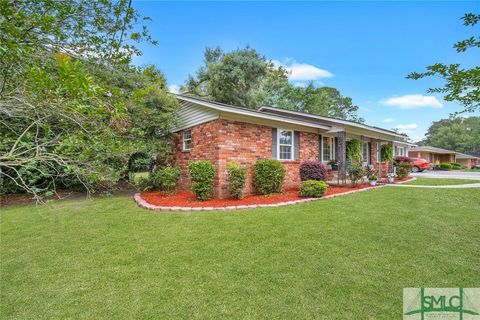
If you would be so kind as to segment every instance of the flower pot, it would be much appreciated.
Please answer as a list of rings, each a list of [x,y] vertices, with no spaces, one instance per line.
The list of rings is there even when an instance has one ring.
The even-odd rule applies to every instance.
[[[375,186],[377,182],[376,180],[370,180],[369,182],[371,186]]]
[[[394,178],[392,177],[387,177],[387,183],[393,183],[394,182]]]

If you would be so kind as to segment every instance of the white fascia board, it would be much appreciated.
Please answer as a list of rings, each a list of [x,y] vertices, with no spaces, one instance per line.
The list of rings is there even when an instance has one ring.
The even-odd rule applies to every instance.
[[[278,111],[283,113],[287,113],[291,114],[314,118],[315,119],[327,121],[336,123],[348,126],[356,127],[364,129],[389,135],[394,136],[405,138],[403,135],[397,134],[384,130],[375,128],[365,125],[344,120],[320,116],[316,115],[312,115],[283,109],[276,108],[265,106],[259,107],[259,111],[266,110]]]
[[[220,111],[238,114],[248,116],[254,117],[262,119],[273,120],[288,123],[304,126],[311,127],[324,130],[330,130],[331,126],[327,125],[323,125],[310,122],[292,119],[265,113],[243,109],[238,109],[238,108],[219,105],[195,99],[177,95],[178,99],[201,105]]]

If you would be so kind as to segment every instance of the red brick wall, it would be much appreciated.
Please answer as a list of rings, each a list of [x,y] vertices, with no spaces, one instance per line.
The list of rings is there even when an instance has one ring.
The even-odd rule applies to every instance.
[[[256,159],[271,159],[272,139],[271,127],[224,120],[215,120],[192,128],[192,146],[190,152],[182,152],[182,131],[174,136],[175,163],[182,168],[182,177],[180,183],[180,188],[189,189],[188,170],[188,161],[201,159],[210,160],[215,164],[216,173],[214,192],[216,197],[228,197],[228,179],[226,171],[227,164],[234,161],[247,167],[247,181],[245,194],[254,193],[253,184],[253,172]],[[300,161],[318,159],[318,136],[312,133],[300,132],[300,160],[282,162],[286,168],[285,189],[298,188],[300,183],[299,170]]]

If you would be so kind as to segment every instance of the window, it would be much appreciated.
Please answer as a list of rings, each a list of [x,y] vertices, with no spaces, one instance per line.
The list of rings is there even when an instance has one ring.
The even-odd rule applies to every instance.
[[[369,153],[369,144],[368,142],[364,142],[363,144],[362,153],[363,162],[367,164],[370,164]]]
[[[329,137],[323,137],[323,151],[322,149],[323,157],[322,161],[329,161],[333,158],[332,153],[333,149],[332,146],[333,142],[332,144],[333,139]]]
[[[183,132],[183,150],[185,151],[190,150],[191,146],[191,129],[185,129]]]
[[[283,160],[292,160],[293,158],[293,131],[289,130],[283,130],[279,129],[278,132],[278,159]]]

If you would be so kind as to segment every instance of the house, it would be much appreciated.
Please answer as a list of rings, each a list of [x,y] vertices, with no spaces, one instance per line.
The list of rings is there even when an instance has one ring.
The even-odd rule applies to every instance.
[[[452,163],[456,162],[456,157],[457,153],[454,151],[428,146],[414,146],[409,149],[408,153],[409,157],[418,158],[422,158],[424,159],[433,165],[437,162],[444,163]]]
[[[463,166],[463,167],[470,168],[471,168],[476,165],[480,164],[480,157],[478,157],[471,155],[460,153],[459,152],[456,156],[456,162]]]
[[[179,184],[181,188],[189,188],[188,168],[189,161],[202,159],[212,161],[216,170],[214,195],[221,198],[228,196],[228,183],[226,169],[227,164],[234,161],[246,166],[248,170],[246,194],[253,193],[253,169],[257,159],[279,159],[286,169],[285,188],[298,188],[300,183],[299,170],[300,163],[305,160],[320,160],[326,164],[331,160],[337,160],[339,164],[339,175],[345,175],[345,142],[351,139],[359,139],[361,143],[364,164],[372,164],[382,177],[386,172],[386,168],[379,165],[380,145],[389,143],[398,155],[406,155],[408,150],[407,137],[396,132],[349,121],[285,110],[272,107],[262,107],[257,110],[242,108],[183,95],[176,95],[181,105],[177,115],[178,120],[173,132],[174,163],[182,169],[182,175]]]

